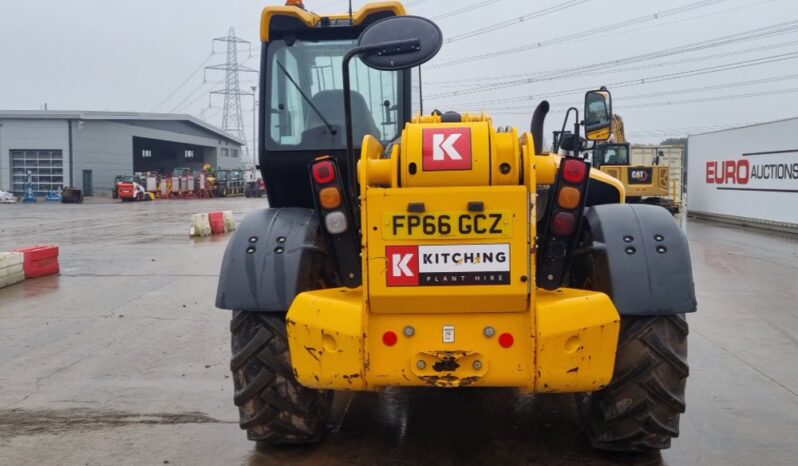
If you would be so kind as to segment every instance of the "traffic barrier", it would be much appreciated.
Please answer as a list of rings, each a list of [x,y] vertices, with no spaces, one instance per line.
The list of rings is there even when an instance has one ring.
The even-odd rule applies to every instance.
[[[25,279],[24,268],[24,255],[19,252],[0,252],[0,289],[20,282]]]
[[[222,234],[226,232],[226,228],[225,224],[224,213],[220,211],[209,212],[208,214],[211,231],[212,234]]]
[[[191,218],[190,237],[211,236],[211,228],[209,220],[209,217],[207,213],[201,213],[199,214],[193,214]]]
[[[59,249],[57,245],[37,245],[32,247],[14,249],[11,251],[22,253],[24,257],[23,262],[24,275],[26,279],[35,278],[48,275],[58,274],[60,270],[58,261]]]
[[[228,210],[223,212],[225,227],[227,232],[231,232],[236,230],[236,222],[232,212]]]
[[[189,233],[191,237],[200,237],[226,233],[235,231],[236,227],[236,221],[232,211],[215,211],[207,213],[193,214],[191,218],[191,225]]]

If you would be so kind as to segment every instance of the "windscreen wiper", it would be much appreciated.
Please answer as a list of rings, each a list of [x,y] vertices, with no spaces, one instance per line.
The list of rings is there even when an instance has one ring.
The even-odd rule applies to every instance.
[[[306,102],[314,111],[319,117],[333,136],[338,132],[328,121],[322,114],[320,111],[312,102],[297,83],[279,60],[275,61],[283,73],[286,77],[298,91],[302,97]]]

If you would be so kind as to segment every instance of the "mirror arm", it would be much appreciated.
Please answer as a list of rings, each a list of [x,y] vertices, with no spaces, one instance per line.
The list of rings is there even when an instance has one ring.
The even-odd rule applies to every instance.
[[[377,52],[376,53],[386,56],[405,53],[412,50],[418,50],[421,42],[417,39],[391,41],[372,45],[360,46],[350,49],[345,55],[342,62],[342,72],[344,88],[344,104],[346,128],[346,155],[349,166],[349,183],[350,199],[354,202],[358,198],[357,185],[357,161],[354,149],[351,101],[351,89],[349,71],[349,64],[351,59],[362,54]],[[353,211],[360,212],[356,207]]]
[[[357,189],[356,163],[353,144],[353,131],[351,101],[351,89],[349,71],[349,64],[352,58],[375,48],[371,46],[362,46],[350,49],[345,55],[342,62],[342,72],[344,92],[344,102],[346,133],[346,156],[348,164],[348,185],[350,201],[354,203],[358,196]],[[358,209],[354,205],[353,214],[357,216]]]
[[[579,135],[578,128],[578,110],[574,107],[570,107],[566,112],[560,133],[560,137],[558,138],[556,146],[553,149],[553,154],[557,154],[561,146],[562,141],[569,115],[572,110],[576,113],[576,121],[575,126],[576,130],[575,135],[578,139]]]

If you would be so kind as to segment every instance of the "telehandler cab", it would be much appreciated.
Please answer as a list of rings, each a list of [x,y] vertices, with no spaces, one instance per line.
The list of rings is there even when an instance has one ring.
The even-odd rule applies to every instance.
[[[240,424],[251,439],[275,445],[321,440],[335,390],[377,391],[389,387],[516,387],[523,392],[576,392],[592,445],[605,450],[632,451],[667,448],[678,433],[679,414],[684,411],[687,324],[683,314],[697,310],[687,240],[666,210],[653,206],[624,204],[624,186],[578,157],[551,155],[542,151],[543,121],[550,105],[544,100],[533,113],[531,133],[493,126],[489,115],[449,112],[410,116],[410,69],[431,59],[443,44],[440,29],[427,19],[407,15],[399,2],[373,3],[347,15],[317,16],[291,0],[289,6],[264,8],[262,17],[261,110],[259,159],[271,207],[248,214],[230,241],[222,263],[216,305],[232,311],[232,368]],[[608,90],[587,92],[591,113],[581,122],[574,107],[576,136],[583,125],[587,139],[608,139],[612,109]]]

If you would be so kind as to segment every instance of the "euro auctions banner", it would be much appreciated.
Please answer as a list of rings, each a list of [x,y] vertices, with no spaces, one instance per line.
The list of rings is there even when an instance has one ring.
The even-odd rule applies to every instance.
[[[711,160],[706,162],[705,173],[705,183],[715,185],[716,189],[723,190],[748,190],[774,192],[789,192],[798,193],[798,157],[793,160],[782,156],[788,154],[798,155],[798,150],[790,151],[749,153],[743,154],[741,158],[728,160]]]
[[[798,155],[798,150],[775,153],[771,152],[764,152],[744,154],[742,158],[735,160],[711,160],[706,162],[705,183],[716,185],[716,189],[725,190],[762,190],[776,192],[782,191],[798,193],[798,160],[779,160],[785,158],[775,156],[791,153]]]
[[[798,118],[787,120],[689,137],[688,145],[688,183],[687,200],[688,211],[716,214],[756,220],[798,225],[798,133]]]

